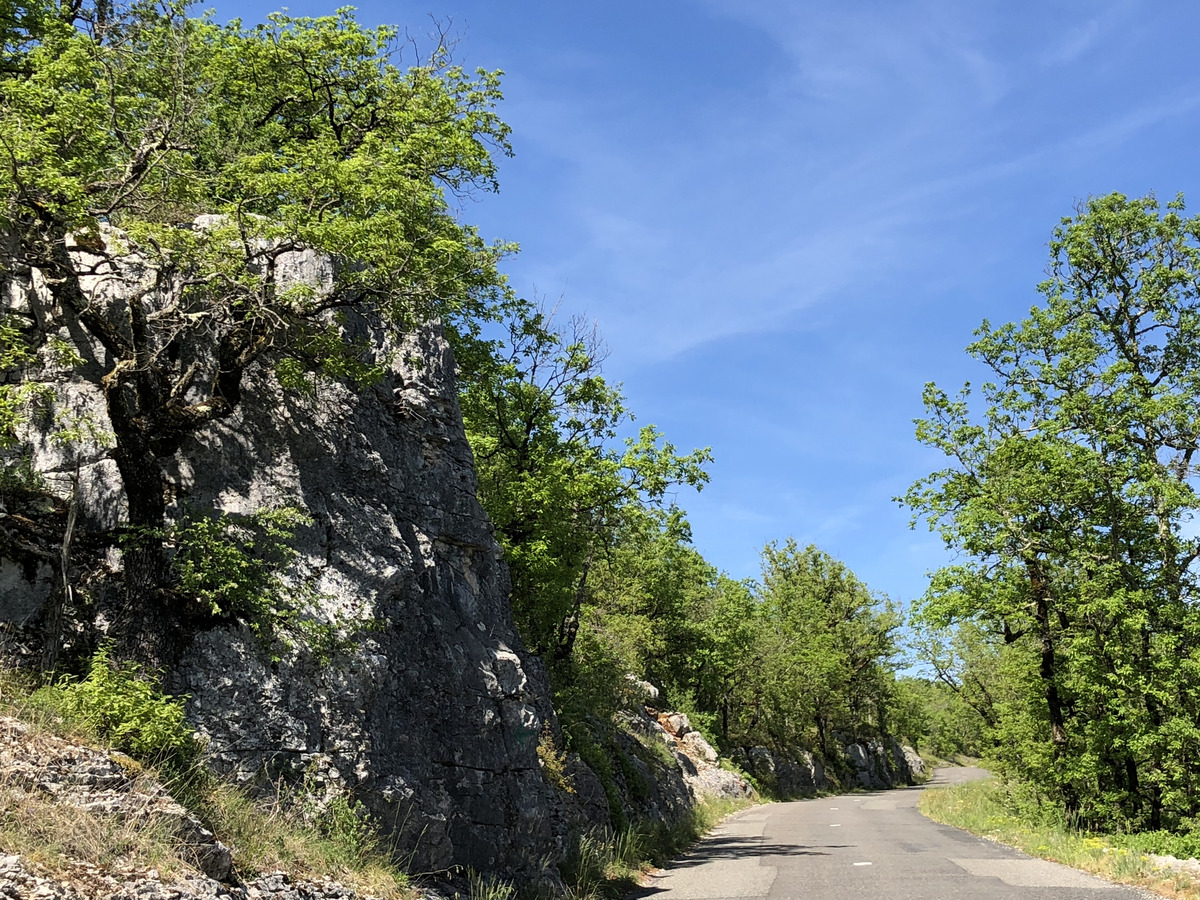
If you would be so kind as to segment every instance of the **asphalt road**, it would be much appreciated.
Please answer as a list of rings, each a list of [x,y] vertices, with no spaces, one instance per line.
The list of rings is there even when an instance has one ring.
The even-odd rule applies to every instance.
[[[933,823],[916,810],[921,787],[753,807],[728,819],[682,859],[651,877],[651,883],[633,896],[658,900],[724,900],[728,898],[804,898],[808,900],[854,900],[873,897],[882,900],[948,900],[955,897],[1000,900],[1143,900],[1150,895],[1135,889],[1120,887],[1068,867],[1032,858],[957,829]],[[937,770],[929,786],[958,782],[987,775],[979,769],[949,768]]]

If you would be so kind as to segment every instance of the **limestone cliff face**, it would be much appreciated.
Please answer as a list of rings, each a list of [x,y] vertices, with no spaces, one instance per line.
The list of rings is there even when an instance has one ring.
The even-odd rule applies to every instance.
[[[292,501],[315,520],[301,535],[301,577],[318,595],[326,621],[361,625],[351,645],[324,651],[299,645],[274,663],[244,627],[217,628],[195,637],[174,674],[175,688],[189,695],[189,716],[208,738],[216,766],[244,778],[282,770],[306,774],[312,787],[350,788],[379,821],[398,835],[400,855],[417,871],[435,871],[466,864],[485,871],[535,870],[554,847],[553,798],[540,773],[536,750],[548,708],[545,682],[527,663],[510,615],[506,569],[476,496],[472,461],[455,398],[453,362],[446,341],[431,327],[407,338],[384,382],[360,394],[340,385],[325,385],[311,398],[290,401],[263,376],[233,418],[199,435],[180,457],[178,482],[186,502],[236,512]]]
[[[318,617],[333,628],[322,642],[267,645],[241,624],[221,624],[189,637],[167,687],[189,696],[188,715],[207,738],[213,765],[242,779],[293,777],[320,794],[349,790],[375,816],[412,872],[435,872],[463,865],[534,881],[552,866],[561,845],[561,804],[541,776],[536,749],[550,710],[544,676],[524,651],[511,620],[507,573],[488,521],[477,500],[473,463],[458,410],[452,353],[437,326],[421,328],[394,346],[363,322],[356,326],[387,370],[382,382],[364,390],[326,381],[308,395],[284,394],[266,369],[251,372],[237,413],[195,435],[168,465],[176,493],[173,508],[243,512],[280,504],[298,505],[313,521],[298,534],[300,555],[291,580],[315,599]],[[30,434],[36,466],[51,472],[50,487],[63,493],[66,473],[79,471],[82,522],[95,532],[117,525],[123,516],[120,481],[102,446],[83,444],[66,450],[40,438],[35,427]],[[0,573],[0,616],[34,631],[54,578],[45,569],[14,559]],[[96,384],[104,362],[97,358],[77,372],[46,371],[60,408],[87,412],[103,432],[104,406]],[[65,333],[73,324],[49,303],[34,274],[8,277],[3,297],[8,310],[61,322]],[[91,284],[96,297],[117,314],[133,280],[113,271]],[[289,261],[296,277],[321,282],[329,266],[318,257],[298,253]],[[98,628],[106,627],[102,586],[93,596]]]

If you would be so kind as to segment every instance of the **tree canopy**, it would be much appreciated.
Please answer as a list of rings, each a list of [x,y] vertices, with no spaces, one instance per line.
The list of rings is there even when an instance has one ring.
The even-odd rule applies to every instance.
[[[24,379],[36,379],[36,351],[54,340],[63,342],[103,391],[132,525],[142,536],[126,548],[127,585],[133,593],[153,592],[164,579],[162,551],[154,534],[163,521],[165,483],[160,460],[178,450],[184,437],[237,408],[248,366],[269,358],[285,386],[300,388],[309,373],[370,379],[374,366],[347,336],[346,315],[365,314],[399,330],[434,314],[450,319],[480,315],[504,292],[496,264],[508,247],[487,244],[452,214],[450,194],[495,188],[494,152],[508,153],[508,130],[493,111],[500,96],[497,72],[469,75],[451,64],[444,48],[401,68],[395,28],[362,28],[347,9],[326,18],[296,18],[278,13],[254,28],[189,14],[184,5],[45,0],[5,6],[0,78],[0,221],[14,274],[36,270],[53,299],[53,309],[8,315],[5,334]],[[285,264],[288,255],[307,250],[336,261],[320,287],[297,280]],[[122,296],[101,299],[94,286],[107,278],[126,282]]]
[[[1039,784],[1082,822],[1154,827],[1175,826],[1196,816],[1200,710],[1196,702],[1200,656],[1195,567],[1200,545],[1190,521],[1198,505],[1195,458],[1200,428],[1200,218],[1185,216],[1182,197],[1162,206],[1153,196],[1133,200],[1117,194],[1090,200],[1054,231],[1049,278],[1038,287],[1044,298],[1025,320],[995,328],[985,321],[968,349],[996,378],[981,388],[982,410],[974,414],[969,387],[953,398],[930,384],[925,394],[928,417],[918,422],[918,439],[948,455],[949,466],[914,485],[904,500],[964,558],[962,563],[936,573],[920,609],[923,620],[935,628],[969,622],[990,634],[1004,679],[1004,697],[974,696],[994,718],[998,753],[1012,771]]]

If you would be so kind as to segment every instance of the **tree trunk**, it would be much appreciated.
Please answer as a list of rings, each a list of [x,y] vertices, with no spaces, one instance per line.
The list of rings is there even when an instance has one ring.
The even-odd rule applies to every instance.
[[[41,664],[42,671],[51,676],[56,668],[62,640],[64,608],[72,601],[73,591],[70,581],[71,550],[78,509],[78,469],[73,480],[66,525],[60,552],[60,584],[47,612],[44,631],[44,640]]]
[[[1067,738],[1064,709],[1057,683],[1057,670],[1051,624],[1051,602],[1049,584],[1036,559],[1026,559],[1025,564],[1029,576],[1031,593],[1033,598],[1035,623],[1040,642],[1040,659],[1039,672],[1047,705],[1057,782],[1069,817],[1073,819],[1079,810],[1080,804],[1075,790],[1062,769],[1067,750]]]
[[[119,368],[104,378],[106,402],[116,441],[113,456],[121,475],[128,506],[128,531],[124,539],[122,552],[125,581],[125,603],[115,630],[118,637],[116,654],[151,668],[167,668],[174,664],[176,654],[182,645],[183,610],[179,608],[177,596],[169,590],[169,567],[164,547],[165,505],[165,479],[157,456],[139,417],[133,387],[121,382]]]
[[[157,460],[144,443],[124,441],[118,432],[118,445],[114,456],[124,484],[128,504],[129,530],[123,551],[127,596],[131,603],[149,602],[165,584],[167,568],[163,545],[163,530],[165,513],[164,480]],[[143,443],[141,447],[129,447],[128,443]]]
[[[558,643],[553,652],[553,658],[559,662],[570,658],[578,634],[582,605],[586,595],[587,580],[593,560],[594,546],[590,544],[576,588],[570,613],[560,624]]]

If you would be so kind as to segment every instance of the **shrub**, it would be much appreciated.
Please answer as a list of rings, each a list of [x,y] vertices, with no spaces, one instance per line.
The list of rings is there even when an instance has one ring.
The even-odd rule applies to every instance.
[[[213,614],[243,619],[258,633],[270,632],[296,612],[281,603],[286,592],[281,573],[296,557],[292,543],[297,527],[310,521],[298,509],[286,506],[259,510],[249,515],[224,514],[212,517],[199,516],[187,518],[176,526],[170,535],[176,550],[173,566],[181,591],[207,605]]]
[[[111,649],[104,645],[90,659],[86,677],[77,681],[65,675],[55,686],[40,693],[66,717],[85,724],[101,740],[143,762],[155,763],[176,771],[188,768],[197,757],[201,748],[184,718],[184,700],[163,693],[158,679],[132,663],[118,663],[111,659]]]

